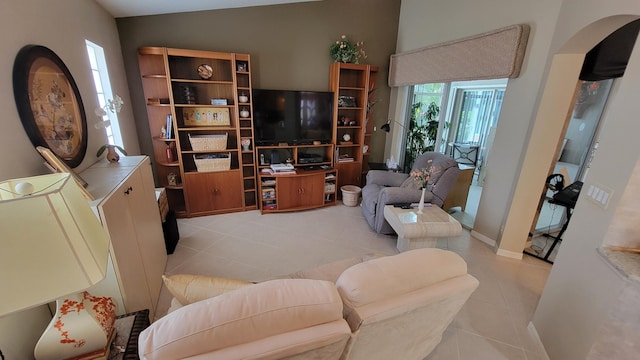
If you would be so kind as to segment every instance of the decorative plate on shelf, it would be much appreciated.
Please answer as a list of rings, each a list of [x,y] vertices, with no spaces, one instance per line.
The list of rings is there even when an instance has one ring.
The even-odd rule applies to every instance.
[[[206,80],[212,77],[213,73],[213,70],[211,66],[207,64],[202,64],[198,66],[197,71],[198,73],[201,78]]]

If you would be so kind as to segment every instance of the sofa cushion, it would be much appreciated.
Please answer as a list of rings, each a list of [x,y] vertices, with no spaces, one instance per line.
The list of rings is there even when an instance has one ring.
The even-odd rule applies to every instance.
[[[167,276],[163,275],[163,280],[167,289],[181,305],[187,305],[195,302],[213,297],[229,291],[238,289],[250,285],[254,283],[240,280],[206,276],[202,275],[182,274]]]
[[[448,279],[467,274],[467,264],[460,256],[453,252],[435,248],[411,250],[400,254],[375,259],[355,265],[343,272],[336,284],[339,292],[347,308],[357,308],[378,301],[408,293]],[[429,271],[425,271],[425,264],[429,264]],[[378,284],[372,287],[371,284]]]
[[[175,359],[213,352],[227,348],[258,341],[285,333],[303,330],[316,326],[331,325],[330,333],[322,336],[326,338],[345,337],[350,333],[348,326],[342,317],[342,301],[333,283],[320,280],[292,279],[277,279],[249,286],[185,306],[159,319],[141,333],[139,339],[139,354],[142,359]]]

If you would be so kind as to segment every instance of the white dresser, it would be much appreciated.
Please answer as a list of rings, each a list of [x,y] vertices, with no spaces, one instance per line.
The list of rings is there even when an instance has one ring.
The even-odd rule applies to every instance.
[[[122,314],[149,308],[150,318],[154,318],[158,299],[162,285],[162,275],[165,269],[167,258],[162,227],[149,158],[145,156],[123,156],[118,163],[110,163],[105,160],[100,161],[79,174],[88,184],[87,189],[96,199],[90,203],[111,238],[109,267],[106,279],[88,290],[94,295],[111,296],[117,304],[117,313]]]

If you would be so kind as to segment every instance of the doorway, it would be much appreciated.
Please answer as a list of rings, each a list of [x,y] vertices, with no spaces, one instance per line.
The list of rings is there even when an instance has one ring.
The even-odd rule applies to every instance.
[[[549,169],[549,175],[540,199],[524,253],[552,263],[555,261],[555,255],[562,244],[562,236],[569,223],[573,209],[580,195],[582,184],[587,178],[589,166],[597,148],[597,135],[602,114],[614,79],[624,75],[627,63],[640,29],[640,20],[636,20],[621,27],[609,35],[588,52],[584,58],[578,81],[574,88],[572,111],[565,118],[562,123],[562,130],[551,134],[552,138],[558,137],[558,141],[553,148],[557,155]],[[547,202],[561,204],[560,216],[544,216],[544,208]],[[550,186],[549,179],[557,177],[556,173],[563,174],[559,179],[568,178],[566,182],[559,181],[568,188]],[[575,169],[570,176],[567,166],[559,166],[563,161]],[[574,151],[570,151],[571,135],[576,145]],[[551,201],[549,199],[548,189],[553,190]],[[536,237],[544,226],[547,231]],[[550,81],[555,79],[550,74]],[[583,131],[583,135],[575,135]],[[560,231],[556,231],[561,224]]]
[[[507,78],[488,81],[469,81],[452,83],[449,98],[451,100],[446,117],[450,123],[447,133],[443,135],[446,141],[442,146],[445,152],[458,161],[463,171],[473,171],[473,174],[465,206],[447,209],[465,228],[472,229],[477,211],[487,170],[488,161],[507,85]]]
[[[564,184],[568,185],[576,181],[584,181],[590,161],[598,147],[597,135],[600,128],[600,120],[614,79],[596,81],[582,81],[580,93],[575,103],[570,121],[565,134],[558,158],[555,164],[553,173],[563,174]],[[554,230],[559,229],[565,217],[558,207],[545,202],[541,211],[535,230],[537,232]],[[552,196],[552,191],[547,189],[547,197]]]

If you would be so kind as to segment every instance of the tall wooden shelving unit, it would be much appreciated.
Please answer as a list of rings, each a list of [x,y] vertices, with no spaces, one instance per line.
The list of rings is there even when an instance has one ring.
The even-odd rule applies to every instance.
[[[334,128],[334,138],[336,143],[335,158],[335,165],[339,172],[338,189],[344,185],[363,185],[368,167],[368,157],[371,151],[370,146],[373,127],[372,112],[375,101],[375,95],[378,67],[365,64],[332,63],[330,70],[330,91],[335,93]],[[345,134],[349,136],[345,140]]]
[[[139,65],[147,107],[148,122],[154,150],[154,163],[158,186],[166,188],[170,208],[176,211],[178,216],[187,217],[257,209],[257,196],[252,114],[250,56],[246,54],[240,54],[154,47],[143,47],[138,50]],[[226,147],[212,149],[194,149],[189,136],[204,137],[227,136]],[[226,158],[229,165],[206,172],[196,164],[196,158]],[[167,116],[171,117],[170,127],[171,137],[163,136],[163,128],[167,127]],[[203,67],[211,70],[211,76],[207,78],[197,71]],[[251,146],[244,151],[241,145],[241,139],[249,139]],[[169,184],[169,174],[176,174],[177,180],[175,184]],[[240,103],[239,99],[242,94],[248,97],[245,102]],[[226,100],[226,104],[214,103],[213,99]],[[246,110],[248,116],[240,117]]]

